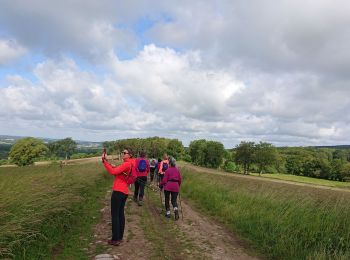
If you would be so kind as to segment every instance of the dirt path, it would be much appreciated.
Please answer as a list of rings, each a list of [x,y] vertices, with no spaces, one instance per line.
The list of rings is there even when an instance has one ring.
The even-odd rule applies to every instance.
[[[160,196],[159,192],[147,191],[144,205],[140,207],[130,199],[133,195],[129,195],[128,201],[126,207],[126,229],[124,235],[124,242],[119,246],[109,246],[106,242],[110,237],[111,233],[110,216],[110,191],[106,195],[103,209],[101,209],[102,219],[95,228],[95,237],[94,242],[90,244],[89,252],[91,259],[260,259],[250,253],[247,245],[220,225],[200,213],[190,206],[182,199],[181,203],[183,210],[183,220],[180,212],[180,220],[176,221],[172,218],[168,219],[164,217],[164,213],[160,204]]]
[[[141,220],[141,216],[140,211],[137,207],[131,200],[132,195],[129,195],[125,209],[126,213],[126,225],[124,233],[123,245],[118,247],[108,245],[107,242],[111,237],[111,220],[110,203],[111,191],[108,190],[104,199],[104,206],[101,210],[102,218],[100,222],[95,226],[94,233],[94,242],[90,244],[89,251],[91,259],[95,259],[96,255],[110,255],[110,259],[148,259],[150,255],[150,245],[145,238],[143,230],[140,224]],[[136,251],[137,248],[142,248],[141,252]]]

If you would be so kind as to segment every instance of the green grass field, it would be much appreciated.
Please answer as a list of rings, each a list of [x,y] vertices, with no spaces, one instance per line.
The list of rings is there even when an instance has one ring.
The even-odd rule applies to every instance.
[[[321,179],[313,178],[309,177],[299,176],[287,174],[262,174],[259,176],[266,178],[278,179],[283,180],[296,182],[312,184],[320,185],[325,186],[341,188],[346,188],[350,189],[350,182],[344,182],[336,181]],[[252,173],[249,175],[258,176],[260,175],[256,173]]]
[[[18,168],[0,168],[0,258],[29,259],[47,259],[51,258],[66,259],[86,259],[86,253],[80,250],[89,244],[93,223],[97,222],[100,215],[100,202],[99,198],[103,197],[111,182],[100,163],[87,164],[64,166],[62,173],[59,166],[55,164],[44,166],[33,166]]]
[[[184,177],[182,192],[198,208],[222,222],[231,230],[247,240],[255,249],[270,259],[350,259],[350,192],[344,192],[320,189],[289,184],[261,181],[257,179],[227,177],[205,173],[190,171],[183,167],[182,172]]]
[[[182,190],[182,195],[205,213],[211,215],[250,243],[253,248],[269,259],[350,259],[350,193],[346,192],[327,190],[282,183],[269,182],[251,178],[228,177],[206,173],[190,171],[183,167],[182,172],[184,179]],[[106,192],[111,186],[111,177],[107,175],[100,163],[64,166],[62,174],[57,164],[16,168],[0,168],[0,258],[27,259],[89,259],[85,250],[92,239],[92,228],[99,220],[101,204]],[[149,224],[145,219],[143,223],[146,235],[150,237],[158,232],[149,229]],[[144,212],[146,219],[150,213]],[[163,254],[160,249],[159,254]]]

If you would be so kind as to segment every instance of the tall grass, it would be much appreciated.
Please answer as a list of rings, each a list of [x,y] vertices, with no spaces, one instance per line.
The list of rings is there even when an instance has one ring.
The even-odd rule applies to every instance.
[[[249,241],[259,251],[271,259],[350,259],[350,192],[333,191],[307,187],[249,179],[219,176],[208,173],[191,172],[185,169],[181,169],[184,176],[182,191],[188,198],[194,201],[197,206],[227,225],[230,229]]]
[[[109,182],[100,165],[91,164],[66,166],[61,173],[59,166],[55,164],[44,166],[33,166],[18,168],[0,168],[0,257],[7,257],[19,259],[25,258],[30,259],[49,258],[53,255],[58,255],[64,250],[63,239],[70,231],[87,217],[81,214],[88,211],[81,204],[90,203],[94,196],[96,201],[99,193],[104,193]],[[89,204],[90,208],[97,205],[92,206]]]

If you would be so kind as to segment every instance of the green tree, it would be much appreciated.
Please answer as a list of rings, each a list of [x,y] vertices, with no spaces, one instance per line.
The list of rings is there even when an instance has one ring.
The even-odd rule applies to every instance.
[[[205,157],[207,146],[206,140],[205,139],[201,139],[199,140],[195,140],[190,143],[189,148],[189,153],[191,157],[192,162],[197,165],[205,165]]]
[[[70,158],[70,157],[74,152],[77,146],[77,143],[70,138],[66,138],[58,141],[60,149],[60,151],[64,153],[66,159]]]
[[[27,138],[19,139],[12,147],[9,154],[10,160],[14,163],[19,166],[24,166],[33,164],[35,160],[36,159],[40,157],[45,155],[48,150],[48,149],[44,143],[40,140],[35,138],[29,137]]]
[[[168,144],[167,148],[167,152],[168,154],[173,156],[177,159],[183,158],[182,157],[184,153],[184,148],[182,142],[177,139],[171,139]]]
[[[244,170],[244,174],[248,174],[248,172],[252,163],[254,162],[255,154],[255,143],[253,142],[247,142],[243,141],[237,146],[236,147],[235,160],[236,164],[242,165]]]
[[[333,159],[338,159],[344,162],[347,161],[347,151],[340,149],[336,149],[333,153]]]
[[[303,161],[301,157],[296,155],[291,155],[286,158],[286,165],[285,163],[286,170],[288,174],[299,175],[301,175],[302,171]]]
[[[343,180],[342,173],[343,172],[345,163],[340,159],[334,159],[331,163],[331,174],[330,176],[332,180]]]
[[[50,152],[51,155],[55,155],[62,158],[69,159],[72,154],[73,154],[77,147],[77,143],[70,138],[65,138],[48,144],[48,148]]]
[[[345,163],[347,164],[344,164],[341,170],[341,179],[344,181],[350,181],[350,163]]]
[[[222,164],[225,153],[225,150],[223,144],[219,142],[215,141],[208,141],[207,140],[205,152],[206,150],[205,157],[205,166],[215,168],[217,168]]]
[[[259,170],[259,174],[260,174],[264,171],[265,171],[267,166],[271,166],[276,164],[278,159],[278,153],[276,149],[271,143],[261,142],[260,143],[255,145],[255,156],[254,161],[257,165]]]

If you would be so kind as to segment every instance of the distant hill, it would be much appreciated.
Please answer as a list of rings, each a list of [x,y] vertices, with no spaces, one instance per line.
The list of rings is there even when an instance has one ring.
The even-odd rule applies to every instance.
[[[96,149],[102,148],[102,142],[94,142],[78,140],[73,140],[77,143],[77,147],[78,149],[83,148],[98,148]],[[7,145],[12,145],[19,139],[27,137],[25,136],[16,136],[4,135],[0,135],[0,144]],[[38,139],[43,140],[44,144],[45,143],[53,142],[59,140],[61,139],[42,138],[39,137]]]
[[[323,148],[338,149],[350,149],[350,145],[335,145],[333,146],[312,146],[315,148]]]

